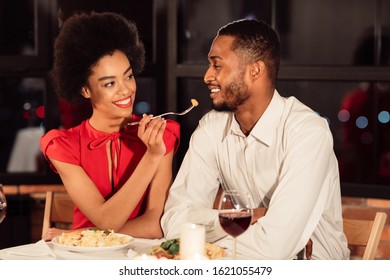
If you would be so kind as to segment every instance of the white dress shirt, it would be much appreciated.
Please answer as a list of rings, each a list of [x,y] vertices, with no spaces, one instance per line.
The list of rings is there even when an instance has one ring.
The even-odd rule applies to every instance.
[[[348,259],[350,254],[342,227],[342,211],[338,165],[333,149],[333,140],[327,121],[293,97],[287,98],[281,97],[276,90],[267,109],[247,137],[242,133],[233,113],[210,111],[201,119],[191,138],[188,150],[169,193],[161,223],[166,239],[180,237],[180,226],[187,221],[206,225],[208,242],[212,242],[218,240],[217,244],[228,247],[232,246],[232,240],[226,238],[226,234],[219,224],[217,210],[212,208],[220,180],[224,180],[226,185],[244,192],[250,192],[256,204],[268,208],[266,215],[237,238],[237,254],[249,259],[293,259],[305,246],[311,237],[313,244],[312,259]]]

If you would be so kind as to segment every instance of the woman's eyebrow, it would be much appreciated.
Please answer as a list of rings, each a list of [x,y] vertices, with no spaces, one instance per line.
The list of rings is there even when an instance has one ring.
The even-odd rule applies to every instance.
[[[124,75],[132,69],[132,67],[130,66],[124,71],[123,75],[124,73]]]
[[[114,76],[104,76],[98,79],[98,81],[100,81],[109,79],[113,79],[116,77]],[[123,75],[124,75],[129,72],[132,68],[130,65],[124,72]]]
[[[109,79],[113,79],[116,77],[114,76],[104,76],[100,78],[99,77],[98,81],[101,81]]]

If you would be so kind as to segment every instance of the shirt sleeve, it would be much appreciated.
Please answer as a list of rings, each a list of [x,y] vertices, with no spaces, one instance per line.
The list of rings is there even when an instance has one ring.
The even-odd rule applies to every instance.
[[[328,250],[332,245],[322,246],[322,240],[316,237],[321,234],[330,238],[324,242],[332,243],[334,239],[340,239],[333,243],[342,243],[337,231],[328,226],[324,227],[325,235],[319,232],[322,227],[319,220],[335,216],[340,213],[329,213],[325,210],[337,212],[339,201],[331,200],[339,190],[338,184],[333,182],[338,180],[337,163],[334,156],[332,137],[329,130],[325,126],[325,120],[320,124],[316,122],[312,125],[306,124],[298,129],[292,128],[285,136],[287,140],[283,143],[285,151],[276,190],[272,194],[269,202],[267,215],[257,220],[259,221],[236,239],[240,244],[239,249],[244,255],[258,259],[293,259],[297,252],[304,248],[309,239],[314,237],[315,252],[320,251],[315,247],[324,247],[320,254],[312,255],[315,259],[344,259],[343,252],[337,252],[337,248]],[[182,224],[188,222],[201,224],[206,226],[206,235],[207,241],[212,242],[219,240],[218,244],[227,244],[229,240],[222,237],[226,236],[219,224],[217,210],[213,209],[213,204],[219,185],[218,176],[220,172],[218,162],[218,136],[210,124],[205,127],[202,121],[191,137],[189,148],[169,193],[161,223],[162,228],[167,239],[179,237]],[[333,203],[333,207],[326,204]]]
[[[70,136],[66,130],[53,129],[41,137],[40,144],[43,155],[50,164],[50,166],[54,172],[58,173],[54,166],[51,162],[49,158],[68,163],[73,164],[80,165],[80,153],[79,144]]]
[[[212,207],[219,187],[218,175],[218,169],[213,154],[216,150],[213,138],[204,127],[198,127],[193,134],[190,141],[188,150],[184,158],[179,171],[170,189],[161,223],[164,235],[167,239],[176,238],[180,236],[181,225],[188,222],[201,224],[206,227],[207,240],[211,242],[227,235],[221,230],[218,231],[214,224],[218,221],[218,211]]]
[[[264,217],[260,218],[256,224],[251,227],[243,234],[242,245],[247,252],[251,252],[262,259],[292,259],[300,250],[304,248],[309,239],[313,237],[313,233],[318,225],[326,207],[326,203],[336,190],[330,188],[334,179],[329,171],[336,167],[333,157],[331,135],[321,127],[298,132],[296,131],[287,136],[289,140],[286,146],[287,151],[281,168],[277,187],[271,198],[267,213]],[[332,253],[328,252],[329,256],[321,256],[325,258],[332,258]],[[318,240],[313,240],[315,246],[319,246]]]

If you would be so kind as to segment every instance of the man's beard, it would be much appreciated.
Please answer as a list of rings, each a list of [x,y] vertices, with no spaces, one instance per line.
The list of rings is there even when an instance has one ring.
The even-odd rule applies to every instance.
[[[239,106],[245,102],[250,96],[249,97],[248,89],[246,85],[243,80],[243,75],[238,75],[240,76],[234,80],[236,81],[234,81],[227,86],[225,91],[224,100],[220,103],[218,104],[212,103],[212,107],[217,111],[220,111],[235,112]]]

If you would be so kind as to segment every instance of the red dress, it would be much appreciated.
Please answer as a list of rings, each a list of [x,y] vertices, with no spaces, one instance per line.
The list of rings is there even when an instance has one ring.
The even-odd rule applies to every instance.
[[[81,166],[92,180],[99,190],[103,197],[108,198],[118,191],[131,175],[146,151],[146,147],[141,140],[137,137],[138,126],[128,126],[122,130],[111,134],[102,132],[95,130],[86,119],[78,126],[66,130],[54,129],[42,136],[40,143],[43,154],[48,161],[50,162],[49,157],[59,161]],[[180,127],[178,123],[171,120],[167,120],[167,125],[163,137],[167,154],[173,149],[175,153],[179,145],[180,133]],[[83,213],[82,213],[75,204],[74,208],[73,229],[89,227],[95,227]],[[110,182],[108,161],[106,147],[106,143],[111,140],[115,140],[120,139],[120,146],[117,141],[111,141],[112,159],[116,153],[118,157],[117,166],[113,166],[112,175],[112,182]],[[129,220],[137,216],[145,196],[146,191],[137,206],[129,217]],[[50,163],[51,168],[57,172],[53,165]]]

